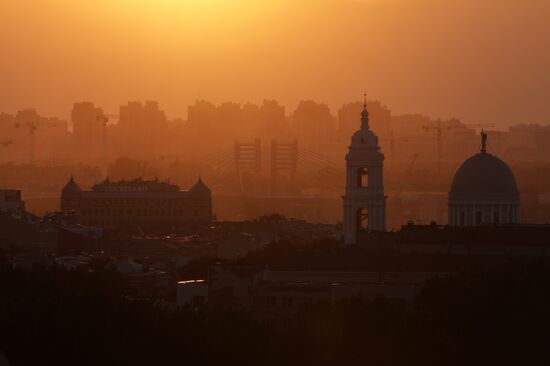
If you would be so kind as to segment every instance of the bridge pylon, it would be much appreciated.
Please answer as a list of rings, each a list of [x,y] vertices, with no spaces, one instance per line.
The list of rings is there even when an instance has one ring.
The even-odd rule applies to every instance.
[[[238,179],[240,187],[242,193],[247,193],[247,189],[243,175],[247,172],[253,172],[256,187],[260,183],[261,165],[261,142],[258,138],[252,143],[242,143],[235,140],[234,147],[234,155],[237,179]]]
[[[296,175],[298,156],[298,144],[297,139],[290,143],[281,143],[276,140],[272,140],[271,145],[271,165],[270,188],[270,195],[275,195],[281,193],[292,193],[295,188]],[[281,178],[285,172],[288,177],[288,187],[287,192],[281,192]]]

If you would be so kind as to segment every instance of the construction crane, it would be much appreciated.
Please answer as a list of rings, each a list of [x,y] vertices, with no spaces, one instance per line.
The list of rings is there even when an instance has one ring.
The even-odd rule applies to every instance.
[[[469,124],[465,125],[471,128],[475,128],[476,129],[476,133],[478,132],[482,132],[480,133],[483,134],[485,133],[487,128],[491,128],[496,126],[494,124],[490,124],[478,123],[476,124]],[[481,131],[478,130],[481,129]],[[486,137],[486,134],[485,135]],[[482,148],[483,150],[483,147]]]
[[[442,170],[441,169],[442,155],[442,150],[443,130],[444,130],[455,128],[458,126],[450,125],[444,126],[441,120],[442,119],[438,119],[435,126],[433,125],[425,125],[423,126],[424,130],[428,131],[432,130],[436,131],[437,151],[437,161],[438,171]]]
[[[488,128],[492,128],[496,126],[493,124],[487,124],[479,123],[477,124],[466,124],[467,127],[478,129],[480,128],[483,129]]]
[[[396,167],[397,158],[396,149],[396,141],[401,144],[411,142],[412,140],[404,138],[395,137],[393,128],[392,130],[391,128],[389,138],[380,138],[379,141],[383,144],[384,150],[387,142],[389,146],[389,167],[393,172]],[[402,149],[402,147],[399,148]]]
[[[412,174],[413,173],[415,164],[417,160],[419,154],[415,152],[411,160],[408,165],[404,171],[401,179],[399,180],[402,182],[407,180]],[[403,187],[398,185],[396,193],[395,198],[399,200],[401,197],[401,191]]]

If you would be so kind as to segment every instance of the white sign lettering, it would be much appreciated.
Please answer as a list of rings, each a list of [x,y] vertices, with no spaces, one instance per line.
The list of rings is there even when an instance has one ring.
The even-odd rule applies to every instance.
[[[107,192],[116,193],[141,193],[149,191],[147,186],[109,186],[105,188],[106,193]]]

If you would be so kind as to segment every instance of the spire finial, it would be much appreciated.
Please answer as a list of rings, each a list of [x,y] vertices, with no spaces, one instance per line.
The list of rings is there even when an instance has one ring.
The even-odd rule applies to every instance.
[[[481,131],[481,153],[486,153],[487,149],[487,133],[486,133],[483,128]]]
[[[366,91],[364,94],[364,101],[363,110],[361,114],[361,129],[368,130],[369,128],[369,114],[367,108]]]

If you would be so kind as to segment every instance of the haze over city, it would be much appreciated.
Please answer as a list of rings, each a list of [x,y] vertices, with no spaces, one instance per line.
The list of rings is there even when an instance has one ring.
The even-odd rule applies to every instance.
[[[233,0],[175,1],[171,0],[101,1],[86,2],[63,0],[25,2],[6,0],[1,5],[0,41],[3,56],[0,60],[0,110],[12,113],[31,106],[47,116],[69,117],[69,106],[76,101],[91,100],[102,106],[107,113],[116,113],[119,104],[129,100],[159,100],[170,118],[186,117],[187,106],[197,99],[206,99],[218,103],[227,101],[260,103],[263,99],[276,99],[291,110],[303,99],[312,99],[327,104],[334,110],[366,89],[371,99],[384,101],[396,114],[421,113],[438,118],[459,118],[467,123],[492,123],[502,126],[518,123],[549,123],[550,50],[545,44],[550,31],[548,2],[541,0],[468,1],[404,0],[279,0],[271,1]]]
[[[80,365],[331,365],[550,365],[550,279],[550,2],[541,0],[1,0],[0,9],[0,366]]]

